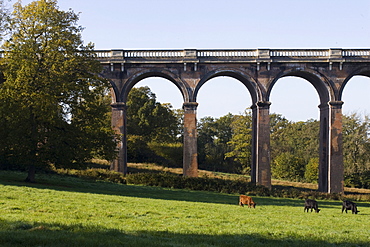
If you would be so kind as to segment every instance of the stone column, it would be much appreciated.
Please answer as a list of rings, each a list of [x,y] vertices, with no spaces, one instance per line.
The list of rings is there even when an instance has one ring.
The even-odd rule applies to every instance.
[[[125,176],[127,173],[127,144],[126,115],[126,111],[127,107],[125,103],[121,102],[116,102],[111,104],[112,108],[112,127],[118,137],[117,144],[117,158],[112,161],[110,169],[118,172],[122,172]]]
[[[327,192],[328,190],[328,158],[329,136],[329,126],[328,122],[329,116],[329,112],[330,112],[328,104],[321,104],[320,106],[319,104],[320,112],[320,125],[319,148],[319,159],[318,190],[321,192]]]
[[[184,137],[183,150],[183,176],[196,177],[198,176],[197,141],[197,127],[196,110],[199,103],[193,102],[187,102],[183,104],[184,114],[184,134],[183,139]]]
[[[320,156],[319,165],[319,191],[330,193],[343,193],[344,189],[343,186],[344,177],[343,154],[342,124],[342,101],[333,101],[328,103],[328,105],[320,105],[320,143],[319,158]]]
[[[253,121],[252,124],[252,158],[251,181],[256,184],[265,186],[271,190],[271,178],[270,155],[270,119],[269,112],[270,102],[258,102],[256,105],[252,106]]]

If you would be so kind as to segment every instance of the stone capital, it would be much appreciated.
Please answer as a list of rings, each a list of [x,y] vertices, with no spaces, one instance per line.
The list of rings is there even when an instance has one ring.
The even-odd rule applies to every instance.
[[[327,103],[331,106],[338,107],[343,107],[341,106],[345,103],[342,101],[331,101]]]
[[[196,110],[198,105],[198,103],[196,102],[187,102],[183,103],[183,109],[186,110]]]
[[[267,101],[259,101],[257,102],[251,106],[252,109],[257,108],[269,108],[271,104],[271,102]]]
[[[320,104],[320,105],[317,106],[322,110],[328,109],[329,107],[334,108],[341,108],[344,103],[343,101],[328,101],[330,102]]]
[[[111,107],[115,109],[122,110],[128,109],[127,108],[127,107],[126,103],[122,102],[115,102],[111,104]]]

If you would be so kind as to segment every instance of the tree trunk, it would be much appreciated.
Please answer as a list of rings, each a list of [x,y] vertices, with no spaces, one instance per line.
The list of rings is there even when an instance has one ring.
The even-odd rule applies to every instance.
[[[35,174],[36,168],[35,170],[35,165],[31,164],[33,165],[30,165],[28,171],[28,175],[26,179],[25,178],[25,182],[34,183],[35,181]]]
[[[34,148],[30,150],[30,156],[28,170],[28,175],[26,179],[25,178],[25,182],[34,183],[35,183],[35,175],[36,169],[35,165],[37,161],[37,157],[36,159],[37,153],[37,141],[38,143],[37,134],[37,126],[35,114],[33,114],[34,109],[32,108],[34,107],[30,106],[30,112],[31,132],[31,136],[30,134],[31,141],[31,145],[34,144]]]

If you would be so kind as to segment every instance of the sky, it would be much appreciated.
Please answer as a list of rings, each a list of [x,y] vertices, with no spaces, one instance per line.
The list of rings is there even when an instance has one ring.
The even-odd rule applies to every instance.
[[[58,6],[63,10],[71,9],[80,15],[79,24],[85,28],[82,34],[85,43],[93,42],[96,49],[185,49],[189,48],[204,49],[311,48],[370,48],[370,0],[210,0],[58,0]],[[278,113],[293,121],[305,121],[309,119],[319,119],[319,101],[316,91],[308,81],[295,77],[289,77],[278,80],[272,91],[270,112]],[[197,115],[198,119],[207,116],[218,118],[228,113],[239,114],[251,105],[251,97],[245,86],[235,79],[224,77],[218,77],[207,82],[199,91]],[[343,114],[355,113],[370,114],[370,78],[356,77],[349,81],[343,93]],[[183,99],[178,89],[170,82],[161,78],[150,78],[140,82],[135,86],[149,86],[159,102],[172,104],[175,109],[182,107]],[[29,4],[30,0],[22,0],[23,4]]]

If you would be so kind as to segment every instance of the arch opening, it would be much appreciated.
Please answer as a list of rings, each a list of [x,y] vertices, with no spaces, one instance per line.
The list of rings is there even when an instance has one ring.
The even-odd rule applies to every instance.
[[[144,71],[139,73],[138,73],[131,77],[123,87],[121,91],[122,92],[123,92],[120,97],[120,98],[122,102],[126,102],[129,93],[132,87],[144,80],[152,80],[154,81],[160,79],[160,78],[165,79],[170,82],[177,87],[184,101],[187,101],[189,98],[187,90],[183,82],[181,82],[179,78],[178,78],[170,72],[168,71]]]
[[[252,105],[252,100],[249,92],[245,85],[237,79],[231,77],[223,76],[219,76],[210,79],[205,82],[202,86],[197,93],[197,97],[196,102],[199,104],[197,112],[198,118],[209,116],[217,118],[221,117],[230,113],[234,115],[243,114],[244,111]]]
[[[272,103],[270,107],[270,113],[274,113],[283,115],[286,118],[291,121],[297,122],[298,121],[305,121],[309,119],[319,119],[319,111],[318,106],[320,103],[320,98],[318,93],[315,88],[310,82],[305,79],[299,77],[293,76],[287,76],[277,80],[271,89],[270,94],[269,101]]]
[[[158,77],[149,77],[144,79],[143,79],[138,82],[133,86],[136,88],[146,86],[148,86],[152,92],[156,95],[157,101],[164,104],[171,104],[174,110],[175,109],[181,109],[183,104],[183,97],[177,86],[166,78]]]
[[[357,75],[350,78],[343,87],[341,98],[344,103],[342,107],[343,113],[343,132],[343,152],[344,178],[344,185],[352,187],[366,188],[370,188],[370,183],[366,182],[370,174],[370,153],[368,152],[370,144],[370,104],[368,93],[370,90],[370,74],[367,76],[365,72],[364,75]]]
[[[199,89],[197,97],[198,109],[197,107],[198,117],[198,163],[200,169],[222,172],[247,174],[250,175],[251,161],[252,118],[251,111],[246,111],[252,104],[252,97],[246,85],[234,77],[219,75],[206,80]]]
[[[356,75],[349,79],[343,87],[341,94],[341,99],[344,103],[342,107],[344,115],[349,115],[353,113],[358,113],[361,115],[370,114],[370,103],[369,99],[370,85],[370,73],[369,76]]]
[[[161,166],[170,167],[182,167],[183,151],[182,128],[183,130],[182,119],[182,113],[183,97],[180,90],[173,82],[166,78],[162,78],[158,77],[146,77],[137,81],[130,90],[127,96],[127,161],[130,163],[154,163]]]
[[[320,118],[320,111],[318,107],[320,103],[320,94],[314,84],[305,78],[294,76],[286,76],[276,81],[271,91],[270,100],[271,104],[270,109],[271,166],[272,174],[274,178],[300,182],[318,182],[319,153],[319,139],[320,123],[318,119]]]

